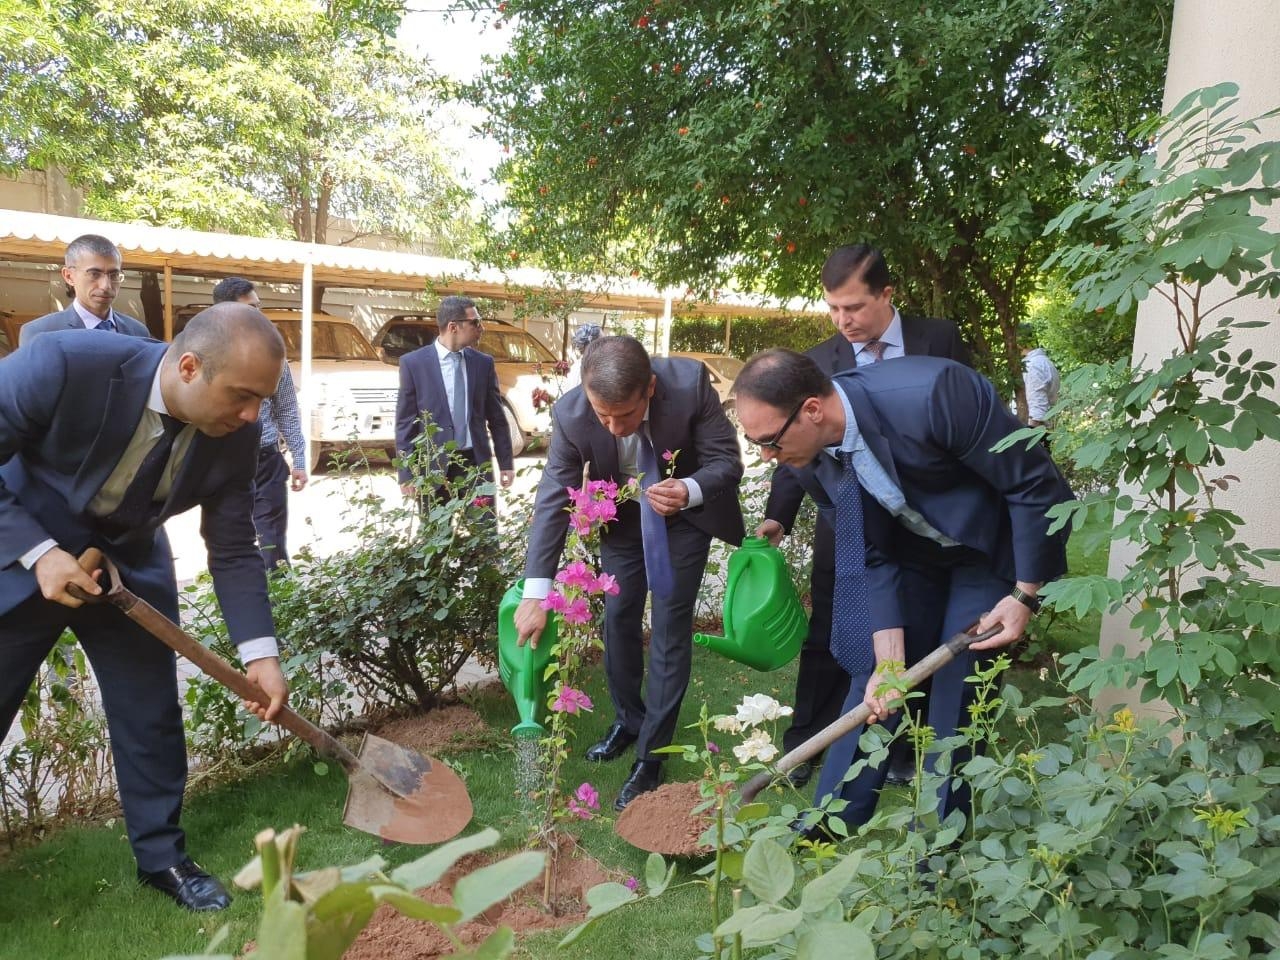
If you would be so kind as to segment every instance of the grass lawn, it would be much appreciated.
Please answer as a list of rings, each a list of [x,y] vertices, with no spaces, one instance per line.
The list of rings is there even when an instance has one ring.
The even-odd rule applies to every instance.
[[[231,935],[223,949],[239,949],[256,931],[260,902],[257,894],[238,894],[230,911],[213,917],[188,914],[135,883],[133,861],[120,823],[69,828],[0,861],[0,960],[73,957],[82,960],[154,960],[167,954],[200,953],[221,923],[231,923]],[[394,865],[421,855],[421,849],[388,844],[342,827],[340,819],[346,784],[342,775],[320,776],[303,760],[242,782],[203,792],[189,800],[183,820],[192,853],[209,871],[227,879],[250,858],[254,833],[267,826],[307,825],[300,858],[303,869],[355,862],[379,853]],[[656,905],[621,911],[572,947],[573,956],[617,960],[661,960],[693,954],[692,937],[709,927],[705,893],[685,864],[675,887]],[[497,827],[512,850],[520,847],[527,827],[516,795],[514,749],[504,736],[489,747],[448,757],[467,783],[476,808],[472,828]],[[692,686],[684,704],[683,721],[693,722],[703,701],[714,712],[726,712],[747,693],[764,692],[788,702],[794,685],[794,665],[772,674],[759,674],[696,648]],[[569,788],[588,780],[598,788],[607,811],[630,766],[627,759],[604,765],[588,764],[579,755],[612,720],[599,666],[591,670],[586,688],[599,708],[580,723],[574,756],[564,770]],[[611,818],[580,825],[581,842],[603,865],[624,875],[642,875],[645,856],[613,835]],[[1040,641],[1045,649],[1064,651],[1097,641],[1097,619],[1077,623],[1064,616],[1052,621]],[[500,687],[472,694],[471,705],[495,728],[505,731],[516,721],[515,711]],[[1087,551],[1088,536],[1072,538],[1072,573],[1101,572],[1106,566],[1106,543]],[[1008,677],[1030,699],[1056,688],[1053,677],[1039,678],[1040,662],[1018,667]],[[562,933],[551,932],[523,940],[517,955],[529,958],[563,956],[554,947]],[[667,779],[693,779],[697,772],[675,760],[668,762]],[[1044,716],[1041,730],[1049,736],[1060,718]]]

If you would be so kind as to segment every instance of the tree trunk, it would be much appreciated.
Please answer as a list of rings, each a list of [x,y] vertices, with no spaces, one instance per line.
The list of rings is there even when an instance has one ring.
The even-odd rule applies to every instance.
[[[164,308],[162,290],[159,275],[156,271],[142,271],[140,295],[143,311],[143,320],[152,336],[160,340],[164,340]]]

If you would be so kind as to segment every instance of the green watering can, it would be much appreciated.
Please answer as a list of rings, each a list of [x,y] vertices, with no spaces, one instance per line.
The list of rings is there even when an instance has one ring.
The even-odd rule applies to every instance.
[[[510,731],[517,739],[536,739],[545,735],[546,731],[539,721],[547,714],[548,683],[545,679],[546,669],[552,658],[552,649],[557,641],[557,615],[549,612],[546,625],[538,639],[536,648],[530,644],[517,645],[518,636],[514,621],[515,612],[522,600],[525,580],[520,579],[508,589],[500,602],[498,623],[499,671],[501,680],[515,701],[521,721]]]
[[[776,670],[794,659],[802,647],[808,631],[808,619],[795,589],[783,555],[764,538],[748,537],[730,557],[723,603],[723,625],[726,636],[713,636],[699,633],[694,635],[694,642],[728,658],[762,671]]]

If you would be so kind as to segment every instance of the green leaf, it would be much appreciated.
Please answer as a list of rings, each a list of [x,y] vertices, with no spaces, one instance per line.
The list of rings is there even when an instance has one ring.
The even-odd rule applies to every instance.
[[[389,885],[381,885],[371,889],[370,893],[376,901],[389,904],[402,914],[411,918],[443,925],[459,922],[462,918],[461,912],[452,906],[429,903],[417,897],[400,887]]]
[[[511,953],[515,945],[515,933],[510,927],[500,926],[489,935],[476,949],[465,954],[454,955],[463,958],[471,958],[471,960],[502,960]]]
[[[820,923],[811,925],[801,933],[797,941],[795,960],[875,960],[876,951],[865,929],[852,923]]]
[[[257,934],[257,952],[274,960],[307,960],[307,909],[302,905],[274,895],[266,903]]]
[[[593,887],[587,891],[586,900],[589,908],[588,919],[595,919],[629,903],[640,899],[639,895],[622,884],[614,882],[607,882]]]
[[[454,840],[424,856],[401,866],[392,871],[390,880],[410,890],[416,890],[436,882],[463,856],[490,847],[500,839],[500,833],[491,827],[477,833]]]
[[[785,848],[773,840],[765,839],[754,842],[747,852],[744,860],[743,877],[745,884],[758,899],[771,903],[778,903],[789,893],[794,883],[795,868]]]
[[[853,851],[845,856],[824,874],[807,883],[801,892],[800,909],[807,914],[819,913],[835,902],[857,873],[862,859],[862,851]]]
[[[462,914],[462,921],[470,920],[494,904],[502,901],[541,875],[545,862],[545,853],[534,851],[526,851],[501,861],[481,868],[459,879],[454,888],[454,902]]]
[[[645,869],[645,877],[646,895],[650,897],[660,896],[667,888],[675,875],[676,866],[674,862],[668,867],[661,855],[652,852],[646,860]]]
[[[745,946],[771,944],[779,938],[794,931],[805,915],[799,910],[784,910],[771,903],[764,903],[738,910],[715,930],[716,936],[727,937],[740,933]]]

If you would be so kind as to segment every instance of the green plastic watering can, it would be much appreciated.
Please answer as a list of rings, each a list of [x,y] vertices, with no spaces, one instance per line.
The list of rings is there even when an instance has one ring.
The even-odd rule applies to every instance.
[[[808,631],[808,618],[796,592],[783,554],[764,538],[748,537],[730,557],[723,603],[723,625],[726,636],[713,636],[699,633],[694,635],[694,642],[728,658],[762,671],[776,670],[793,660],[800,651]]]
[[[522,600],[525,581],[521,578],[508,589],[500,602],[498,625],[499,669],[500,679],[515,701],[520,720],[510,731],[517,739],[538,739],[547,732],[540,722],[546,715],[549,686],[545,678],[546,669],[552,658],[552,649],[557,641],[557,615],[549,611],[546,625],[538,639],[536,649],[532,644],[517,645],[518,636],[514,621],[515,612]]]

